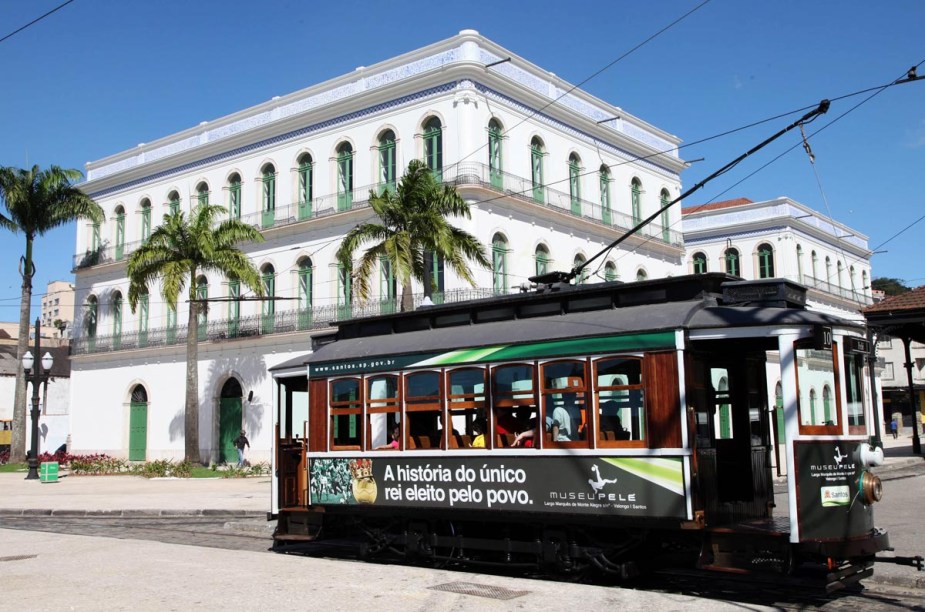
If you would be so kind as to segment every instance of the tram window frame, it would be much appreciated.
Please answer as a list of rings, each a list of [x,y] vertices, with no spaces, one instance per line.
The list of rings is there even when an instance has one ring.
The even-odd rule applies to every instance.
[[[538,369],[534,362],[517,361],[495,364],[490,368],[489,373],[491,384],[491,398],[492,418],[489,427],[494,448],[540,448],[539,440],[543,435],[537,436],[537,429],[539,414],[538,387]],[[498,387],[498,372],[517,367],[525,367],[530,369],[531,389],[512,389],[508,391],[501,391]],[[515,447],[514,442],[517,434],[530,430],[529,423],[521,422],[525,427],[521,432],[500,434],[497,430],[500,418],[505,418],[505,422],[514,423],[521,420],[516,413],[527,409],[531,410],[531,416],[526,420],[533,423],[534,435],[530,442]]]
[[[644,448],[648,445],[647,434],[649,421],[648,408],[648,394],[646,390],[647,374],[647,361],[643,355],[633,354],[629,355],[615,354],[594,358],[592,362],[592,381],[594,385],[594,408],[593,412],[594,424],[593,431],[596,437],[596,446],[602,448]],[[634,423],[629,423],[630,427],[621,418],[620,422],[621,428],[629,437],[623,438],[618,436],[617,429],[603,429],[602,399],[602,392],[607,394],[603,402],[617,402],[609,394],[625,393],[630,405],[618,410],[633,409],[632,401],[633,393],[638,391],[638,408],[641,418],[639,439],[632,439]],[[630,361],[638,363],[639,383],[608,384],[601,385],[601,364],[609,361]],[[615,433],[611,440],[605,433],[611,431]]]
[[[795,374],[797,389],[798,419],[799,431],[801,435],[842,435],[842,392],[841,372],[839,360],[839,341],[832,341],[830,349],[819,349],[814,347],[813,339],[795,341],[794,346],[794,357],[796,361]],[[804,410],[812,410],[812,406],[808,405],[810,391],[818,386],[817,396],[821,397],[825,382],[831,382],[835,401],[834,412],[834,419],[831,424],[825,424],[817,425],[812,423],[812,413],[810,413],[810,424],[804,424]],[[800,381],[801,359],[821,359],[820,353],[831,353],[831,360],[832,366],[831,381],[812,381],[806,380],[806,394],[807,402],[803,402]],[[817,354],[801,354],[801,351],[812,351]],[[825,364],[830,360],[826,359]]]
[[[868,403],[865,391],[865,365],[867,354],[845,351],[844,360],[845,382],[846,416],[849,434],[856,435],[867,435],[868,431]],[[860,408],[860,412],[851,413],[852,402],[858,404]],[[852,422],[852,416],[860,416],[859,421]]]
[[[589,402],[589,366],[588,359],[564,358],[539,363],[539,378],[542,409],[538,421],[544,431],[543,440],[543,448],[575,448],[590,447],[589,407],[594,402]],[[570,440],[555,440],[553,425],[557,422],[557,416],[564,418],[563,413],[555,414],[561,409],[565,412],[570,420],[568,429]],[[566,364],[580,367],[581,371],[579,376],[573,371],[563,376],[549,376],[547,371]],[[551,386],[552,381],[565,379],[565,387]],[[576,410],[575,415],[567,406],[571,402]],[[571,398],[566,398],[565,395],[575,395]]]
[[[333,451],[342,450],[362,450],[362,444],[365,437],[364,400],[364,393],[365,385],[362,377],[358,376],[333,378],[328,380],[329,412],[329,432],[328,439],[329,449]],[[335,437],[336,419],[343,416],[349,417],[356,414],[356,426],[358,430],[355,435],[357,444],[338,444]],[[357,398],[345,400],[336,400],[335,385],[346,381],[354,381],[357,386]]]
[[[406,450],[419,450],[442,449],[446,447],[445,433],[438,428],[439,419],[443,414],[443,379],[439,370],[421,370],[403,373],[403,384],[405,416],[405,420],[408,424],[406,430]],[[437,386],[436,395],[412,395],[410,387],[412,379],[432,374],[436,379]],[[422,413],[434,413],[433,434],[425,435],[417,432],[416,427],[412,427],[412,421],[421,420]]]
[[[473,449],[472,443],[477,437],[472,428],[476,419],[482,419],[482,433],[486,448],[492,448],[492,438],[488,429],[489,383],[489,370],[487,366],[472,366],[468,365],[445,370],[445,391],[447,415],[448,419],[445,422],[450,424],[451,428],[455,425],[457,417],[461,416],[465,425],[464,429],[466,433],[460,435],[460,439],[450,438],[450,449]],[[459,384],[461,393],[454,393],[454,375],[468,372],[478,372],[481,376],[481,392],[476,389],[477,383],[472,384],[471,392],[465,390],[466,385]]]
[[[396,373],[376,373],[363,377],[364,383],[364,404],[365,408],[364,421],[366,429],[364,438],[366,450],[401,450],[407,447],[406,428],[401,417],[402,397],[402,383],[401,376]],[[372,385],[379,381],[389,381],[393,382],[394,395],[383,397],[373,397]],[[380,414],[385,414],[385,424],[384,437],[381,444],[374,443],[373,439],[374,431],[373,419]],[[392,431],[397,424],[400,428],[399,448],[395,449],[390,446]]]

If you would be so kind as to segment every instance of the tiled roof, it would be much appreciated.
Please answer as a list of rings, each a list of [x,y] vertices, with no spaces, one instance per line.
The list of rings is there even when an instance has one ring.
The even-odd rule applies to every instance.
[[[882,301],[865,308],[862,312],[866,314],[870,313],[893,312],[897,313],[920,310],[925,310],[925,286],[919,287],[898,295],[889,297]]]
[[[696,205],[682,208],[682,215],[734,207],[741,206],[753,203],[753,201],[747,198],[738,198],[734,199],[701,205]]]

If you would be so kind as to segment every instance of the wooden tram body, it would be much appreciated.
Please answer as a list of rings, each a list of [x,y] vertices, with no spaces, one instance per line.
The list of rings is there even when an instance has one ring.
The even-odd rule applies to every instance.
[[[346,545],[362,553],[475,563],[546,565],[568,570],[591,567],[628,576],[660,558],[728,572],[789,574],[819,567],[829,589],[870,575],[875,553],[888,548],[887,535],[874,527],[872,508],[880,493],[879,481],[866,470],[883,458],[877,447],[862,326],[805,309],[805,289],[785,280],[739,281],[720,273],[651,281],[551,287],[542,292],[506,296],[339,323],[336,334],[316,339],[313,354],[273,368],[277,391],[274,514],[278,520],[273,546],[282,551]],[[775,509],[771,460],[773,440],[787,440],[779,460],[787,472],[788,508]],[[767,363],[779,360],[782,431],[769,416]]]

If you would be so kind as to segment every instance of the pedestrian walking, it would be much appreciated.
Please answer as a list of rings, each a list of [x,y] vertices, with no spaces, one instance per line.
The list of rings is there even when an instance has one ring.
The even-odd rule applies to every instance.
[[[243,467],[245,463],[244,456],[244,448],[249,446],[249,442],[246,436],[246,431],[242,429],[239,436],[234,440],[234,444],[237,450],[238,458],[237,468]]]
[[[891,420],[890,425],[890,429],[893,437],[895,440],[898,436],[898,425],[897,420],[895,417]]]

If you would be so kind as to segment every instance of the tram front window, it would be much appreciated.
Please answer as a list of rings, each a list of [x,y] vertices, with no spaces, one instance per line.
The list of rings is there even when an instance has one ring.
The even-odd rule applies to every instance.
[[[797,367],[798,401],[800,418],[799,422],[801,433],[812,435],[840,433],[840,402],[838,390],[838,379],[836,375],[835,360],[838,347],[833,341],[831,349],[802,348],[798,346],[795,352]]]
[[[865,354],[845,354],[845,365],[844,369],[846,382],[847,415],[850,434],[866,434],[867,430],[865,417],[863,371]]]

